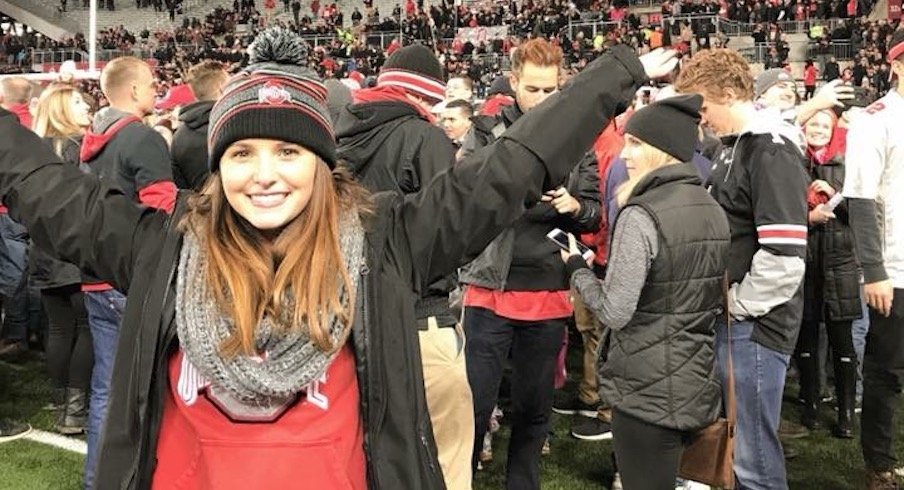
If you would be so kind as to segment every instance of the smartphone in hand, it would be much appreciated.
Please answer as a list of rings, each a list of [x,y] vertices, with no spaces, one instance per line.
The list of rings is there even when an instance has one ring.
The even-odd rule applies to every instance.
[[[569,245],[568,234],[559,228],[555,228],[547,234],[547,238],[554,242],[563,250],[568,251],[569,249]],[[589,262],[594,256],[594,252],[589,248],[580,242],[576,242],[582,257]]]

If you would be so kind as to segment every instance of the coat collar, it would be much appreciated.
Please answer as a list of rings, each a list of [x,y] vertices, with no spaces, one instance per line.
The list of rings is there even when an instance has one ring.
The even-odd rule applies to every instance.
[[[702,185],[700,178],[695,166],[691,163],[679,163],[665,166],[655,170],[644,176],[637,184],[631,194],[629,201],[639,197],[659,187],[678,183]]]

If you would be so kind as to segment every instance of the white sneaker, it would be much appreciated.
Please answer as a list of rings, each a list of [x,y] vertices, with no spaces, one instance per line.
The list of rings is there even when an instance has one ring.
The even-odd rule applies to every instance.
[[[616,472],[611,486],[611,490],[623,490],[622,481],[621,483],[620,473]]]
[[[691,481],[687,480],[689,481],[685,481],[684,485],[681,490],[711,490],[710,486],[697,482]]]

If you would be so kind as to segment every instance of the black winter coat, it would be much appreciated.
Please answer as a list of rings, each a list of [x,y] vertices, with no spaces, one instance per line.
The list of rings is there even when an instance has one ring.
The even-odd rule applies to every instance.
[[[860,289],[860,270],[855,251],[853,236],[846,204],[842,202],[834,211],[836,217],[823,224],[810,225],[808,236],[807,258],[804,288],[804,321],[818,322],[825,321],[851,321],[862,317]],[[843,187],[845,174],[843,158],[840,154],[822,166],[810,161],[809,172],[812,179],[825,181],[840,193]]]
[[[210,112],[214,104],[214,101],[200,101],[187,106],[182,111],[179,117],[181,124],[174,133],[171,147],[174,182],[179,189],[200,190],[209,175],[207,137]]]
[[[411,105],[401,102],[387,101],[347,105],[342,111],[336,126],[336,133],[339,146],[337,154],[355,175],[357,180],[369,189],[396,190],[403,194],[417,193],[433,176],[450,168],[455,162],[455,150],[451,141],[439,127],[427,123]]]
[[[579,74],[569,87],[517,123],[491,150],[458,165],[434,179],[419,194],[404,197],[394,194],[380,198],[376,218],[368,224],[368,268],[362,269],[362,292],[352,336],[361,400],[369,487],[373,489],[438,489],[444,487],[424,396],[414,305],[422,287],[453,271],[463,256],[477,252],[540,197],[548,182],[562,182],[582,152],[618,111],[623,109],[646,78],[641,64],[629,49],[617,47]],[[177,345],[174,321],[175,278],[181,238],[167,214],[137,205],[122,192],[70,166],[62,165],[51,151],[38,145],[34,134],[19,126],[13,114],[0,110],[0,197],[8,205],[12,217],[25,223],[37,243],[107,280],[129,296],[122,322],[106,428],[101,437],[97,489],[142,489],[150,487],[168,377],[165,364]]]
[[[396,191],[405,194],[417,193],[438,174],[451,168],[455,163],[454,150],[448,138],[440,128],[424,119],[408,104],[401,102],[382,102],[345,106],[340,110],[337,153],[343,158],[342,163],[352,171],[356,179],[373,192]],[[453,274],[429,285],[416,305],[416,315],[418,319],[435,316],[441,325],[455,324],[458,316],[450,310],[449,294],[457,285],[457,278]]]
[[[36,289],[48,289],[81,284],[81,273],[75,265],[57,259],[44,248],[37,246],[31,246],[28,257],[29,261],[28,267],[32,284]],[[65,162],[76,167],[79,165],[80,138],[78,139],[68,139],[62,142],[60,149],[60,155]],[[46,143],[55,151],[53,139],[45,139]]]

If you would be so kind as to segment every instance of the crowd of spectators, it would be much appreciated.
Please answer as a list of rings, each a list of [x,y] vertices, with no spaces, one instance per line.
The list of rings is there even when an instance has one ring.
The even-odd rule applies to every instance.
[[[173,15],[182,13],[185,0],[135,0],[136,7],[140,9],[147,8],[152,8],[158,12],[164,12],[169,11]],[[60,4],[59,8],[61,12],[65,12],[71,9],[85,9],[89,8],[89,0],[74,0],[71,2],[68,0],[59,0]],[[116,10],[116,0],[98,0],[98,7],[112,11]]]
[[[789,0],[735,0],[728,3],[725,13],[728,18],[736,21],[752,23],[790,21],[806,21],[814,19],[854,18],[868,15],[874,5],[872,0]]]
[[[889,21],[885,20],[871,21],[863,19],[847,24],[842,24],[831,31],[827,29],[817,33],[811,53],[825,81],[841,78],[856,86],[865,88],[872,94],[877,96],[886,93],[891,87],[890,67],[887,61],[889,45],[892,34],[898,29],[899,21]],[[841,71],[837,61],[839,47],[846,51],[844,57],[853,59],[853,64]],[[832,44],[840,40],[848,41],[841,44]]]
[[[276,24],[291,28],[312,39],[308,63],[324,76],[342,78],[355,71],[365,76],[374,76],[386,57],[403,44],[418,41],[433,46],[448,74],[472,78],[478,95],[486,91],[493,79],[507,69],[507,54],[524,39],[543,36],[562,46],[568,67],[578,71],[612,44],[627,44],[642,53],[669,44],[687,55],[704,48],[725,46],[729,38],[719,31],[715,15],[759,23],[752,34],[757,47],[755,56],[768,68],[787,66],[790,49],[781,29],[780,21],[859,15],[869,8],[869,3],[853,1],[843,13],[837,5],[839,0],[806,3],[793,0],[721,3],[717,0],[665,0],[660,8],[664,23],[646,24],[629,9],[628,1],[584,0],[537,0],[469,3],[441,2],[430,5],[414,0],[403,0],[384,17],[370,0],[353,9],[348,23],[336,3],[301,0],[234,0],[232,9],[215,8],[205,18],[184,18],[177,28],[133,33],[121,26],[98,32],[98,48],[155,59],[163,92],[180,80],[185,68],[203,59],[215,59],[235,68],[244,64],[248,45],[259,27]],[[822,22],[810,26],[811,47],[809,53],[824,78],[836,70],[828,58],[855,58],[851,78],[856,84],[869,83],[881,93],[886,86],[877,79],[888,70],[882,64],[888,39],[896,26],[886,21],[868,22],[864,18],[832,23],[832,29]],[[0,38],[0,72],[10,73],[30,70],[29,48],[43,49],[70,48],[88,50],[84,36],[57,42],[28,30],[18,35],[11,26]],[[506,25],[509,29],[476,40],[457,35],[460,28],[489,27]],[[163,10],[181,3],[161,0],[136,0],[138,7]],[[577,23],[588,18],[598,21],[593,28]],[[833,42],[850,41],[840,54]]]

